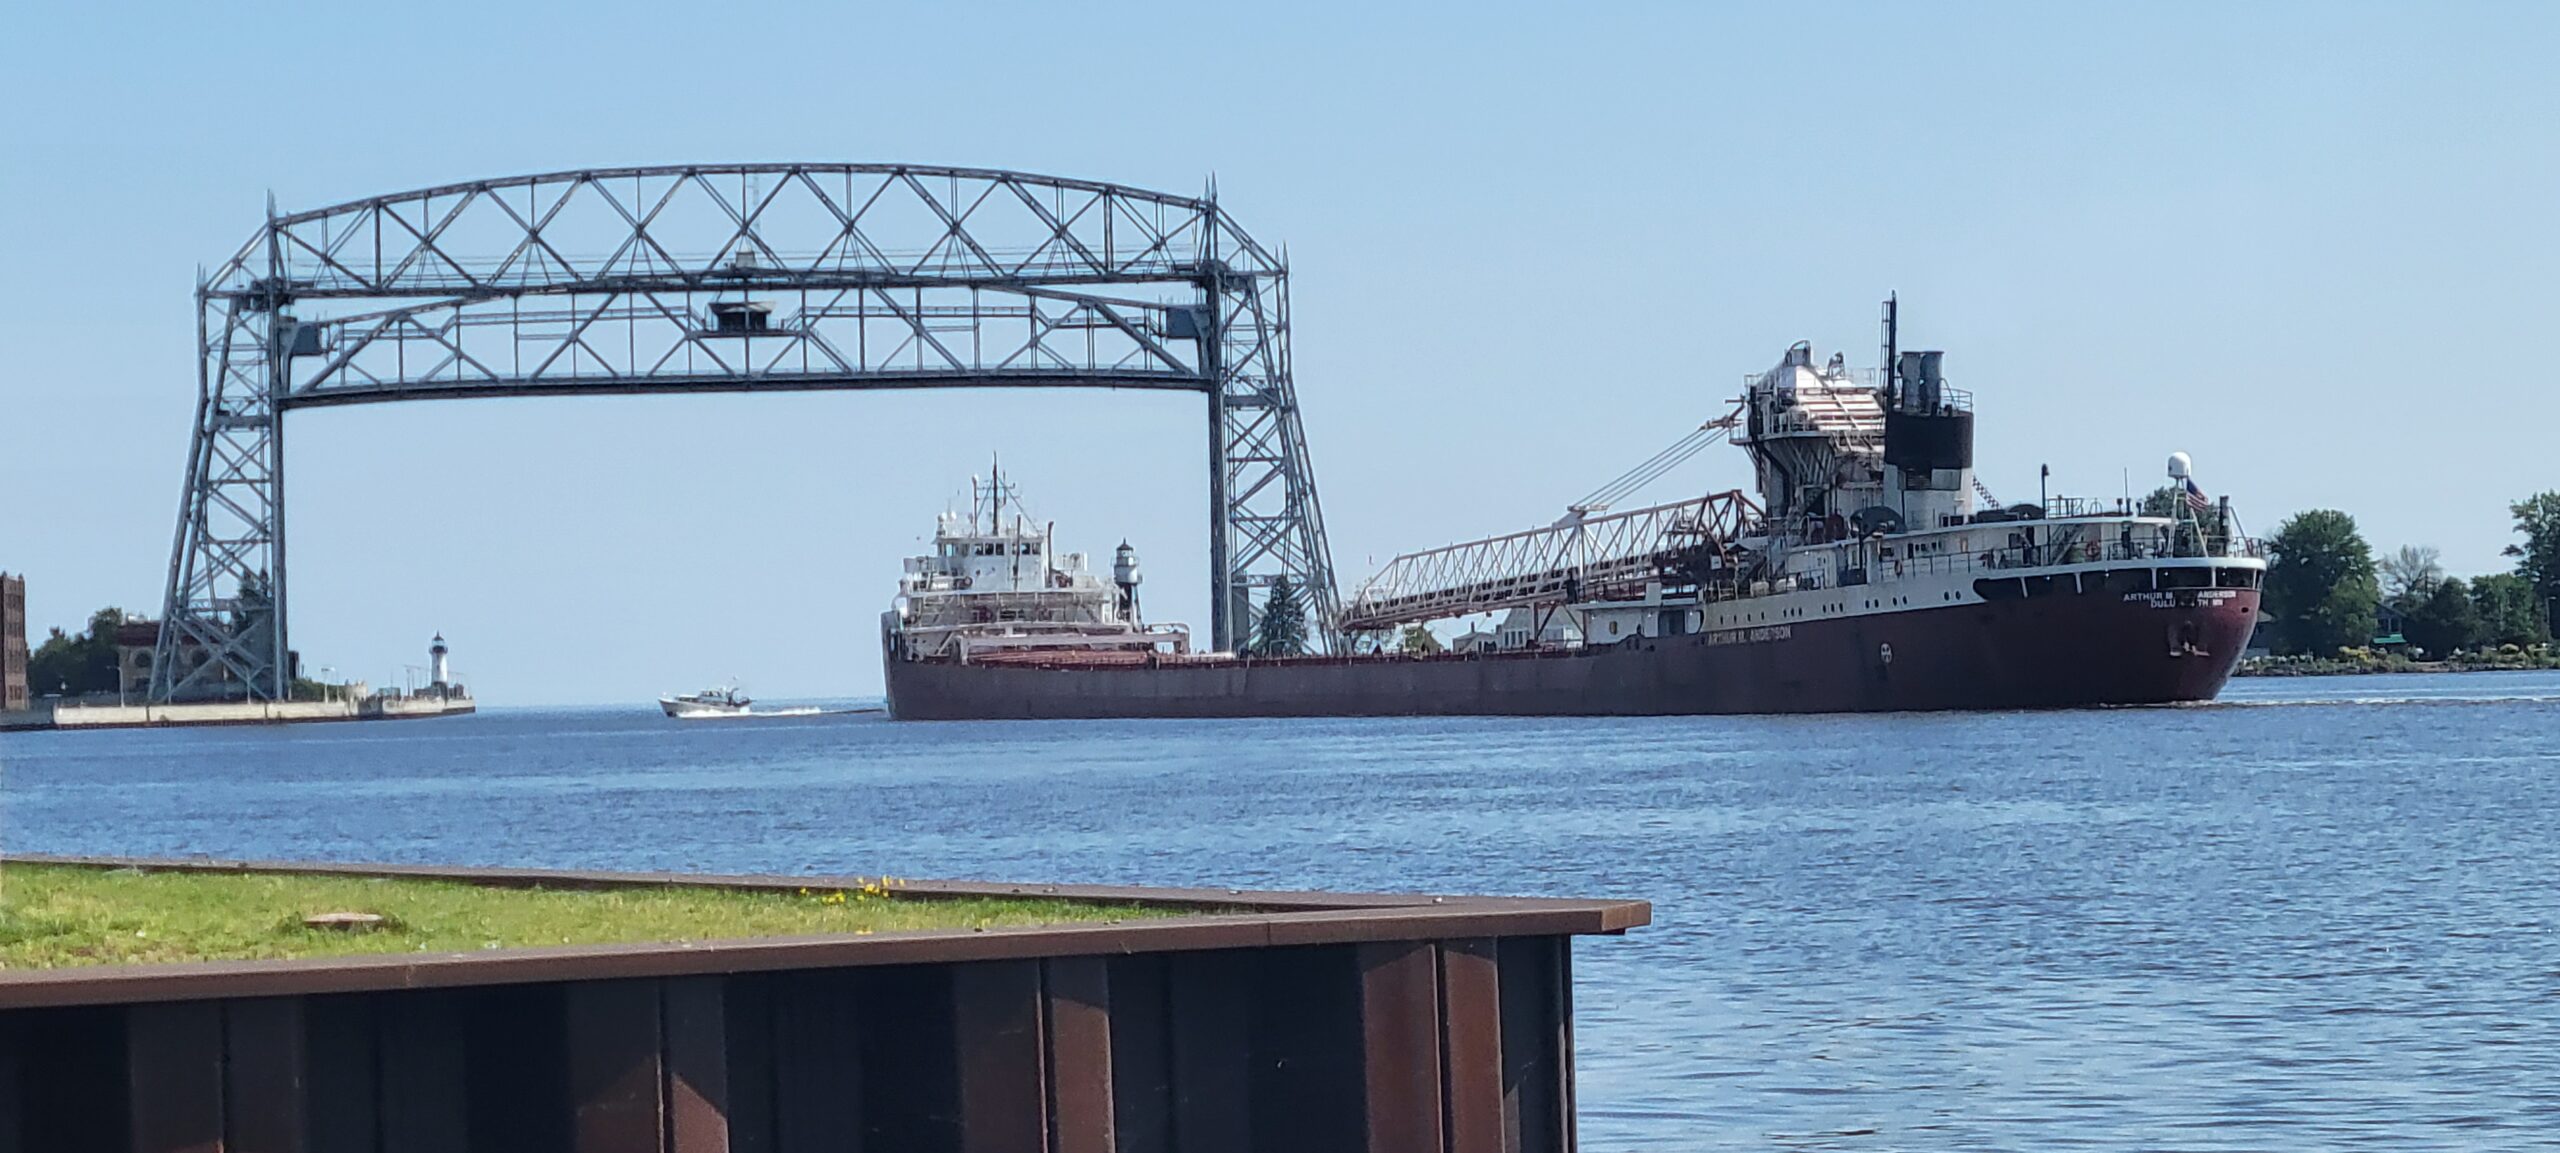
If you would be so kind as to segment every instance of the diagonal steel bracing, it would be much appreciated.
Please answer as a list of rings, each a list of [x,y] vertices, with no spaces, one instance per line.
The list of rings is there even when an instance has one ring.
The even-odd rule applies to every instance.
[[[1338,619],[1343,632],[1378,633],[1404,625],[1527,606],[1564,604],[1576,600],[1627,594],[1673,570],[1689,550],[1701,547],[1730,551],[1760,518],[1760,509],[1738,490],[1693,499],[1596,516],[1577,512],[1551,526],[1401,555],[1360,585]]]
[[[747,164],[599,169],[453,184],[290,214],[276,214],[199,288],[199,402],[154,668],[155,700],[290,694],[283,489],[285,415],[299,408],[467,397],[970,387],[1067,387],[1200,392],[1210,413],[1212,639],[1229,649],[1248,636],[1257,592],[1284,575],[1307,590],[1328,643],[1338,601],[1288,359],[1287,268],[1208,197],[1180,197],[1110,184],[983,169],[849,164]]]

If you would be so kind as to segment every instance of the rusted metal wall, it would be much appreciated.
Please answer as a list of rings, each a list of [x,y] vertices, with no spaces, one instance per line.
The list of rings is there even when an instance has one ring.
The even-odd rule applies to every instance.
[[[1142,952],[257,996],[221,996],[0,1010],[0,1153],[643,1153],[1562,1153],[1573,1148],[1568,937],[1537,935]]]
[[[1567,1153],[1573,1142],[1570,938],[1645,925],[1651,911],[1642,901],[898,882],[901,899],[1034,896],[1178,911],[1184,915],[1008,928],[0,972],[0,1153],[1200,1153]],[[483,885],[598,890],[687,886],[777,890],[860,886],[862,878],[764,877],[11,856],[7,859],[155,871],[401,876]]]

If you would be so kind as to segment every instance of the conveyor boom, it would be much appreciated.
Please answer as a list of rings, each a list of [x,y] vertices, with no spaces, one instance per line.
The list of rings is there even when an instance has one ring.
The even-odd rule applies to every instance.
[[[1400,556],[1360,585],[1345,608],[1340,626],[1344,632],[1378,631],[1408,624],[1532,605],[1560,603],[1635,588],[1662,575],[1680,555],[1703,544],[1733,545],[1759,516],[1758,508],[1738,490],[1601,516],[1572,515],[1552,526]]]

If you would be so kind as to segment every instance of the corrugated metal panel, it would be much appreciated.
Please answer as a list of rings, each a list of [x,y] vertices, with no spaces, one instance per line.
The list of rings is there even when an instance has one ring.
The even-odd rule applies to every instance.
[[[217,973],[54,973],[52,983],[13,986],[134,1002],[117,1008],[0,1008],[0,1153],[454,1153],[471,1148],[570,1153],[1293,1153],[1313,1149],[1405,1153],[1560,1153],[1571,1148],[1570,1008],[1560,923],[1625,926],[1643,911],[1617,903],[1415,898],[1338,899],[1353,907],[1164,920],[1101,939],[1134,950],[1105,956],[1094,937],[1061,930],[919,935],[869,954],[824,944],[563,950],[443,989],[382,985],[383,970],[348,958],[315,964],[197,967]]]

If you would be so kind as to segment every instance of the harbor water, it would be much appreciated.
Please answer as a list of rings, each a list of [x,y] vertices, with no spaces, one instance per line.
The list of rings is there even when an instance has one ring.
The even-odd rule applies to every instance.
[[[1655,902],[1653,927],[1577,947],[1582,1132],[1586,1149],[2473,1149],[2554,1147],[2560,1115],[2560,673],[2241,680],[2214,706],[2010,714],[1648,719],[894,723],[870,715],[676,722],[657,710],[505,711],[447,720],[274,728],[0,734],[0,844],[10,851],[757,872],[831,872],[1047,881],[1634,896]]]

